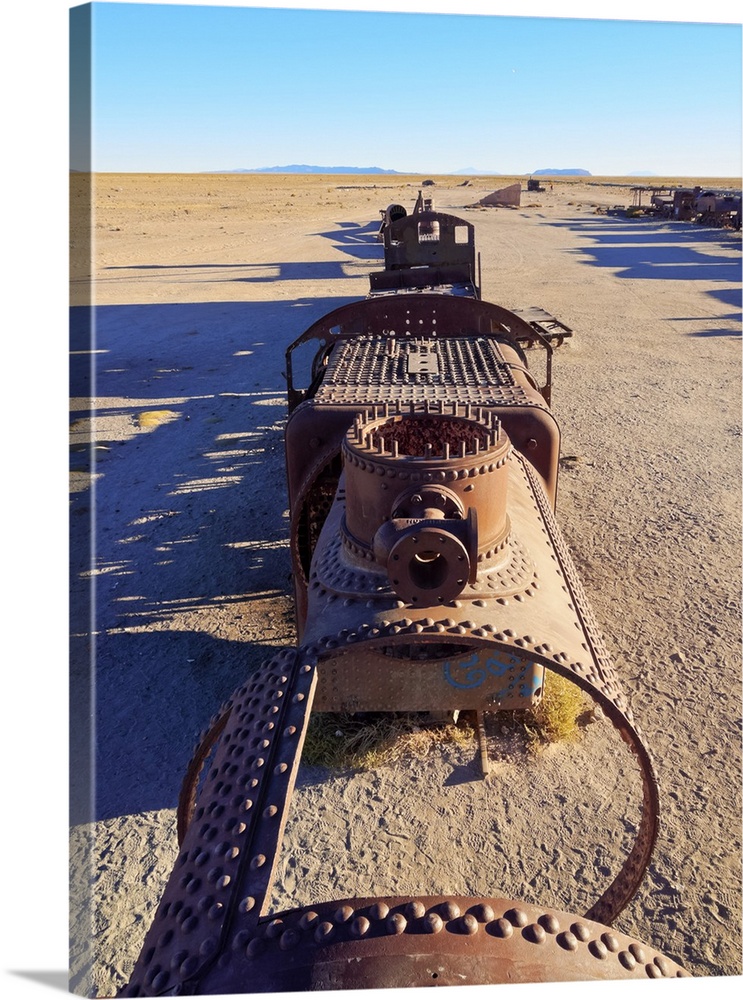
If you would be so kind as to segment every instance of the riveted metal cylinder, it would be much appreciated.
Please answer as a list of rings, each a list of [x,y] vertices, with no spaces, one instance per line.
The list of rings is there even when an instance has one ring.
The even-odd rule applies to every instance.
[[[406,603],[420,607],[444,604],[456,598],[468,583],[475,583],[479,561],[503,549],[510,533],[510,521],[506,511],[509,441],[492,412],[456,404],[441,405],[392,409],[388,406],[356,419],[343,441],[346,503],[341,532],[346,556],[351,564],[366,565],[372,561],[386,570],[393,590]]]
[[[404,504],[405,508],[397,514],[424,520],[426,507],[415,513],[415,497],[426,499],[421,490],[428,489],[430,509],[442,511],[441,519],[460,519],[468,508],[477,506],[478,513],[479,547],[485,552],[507,536],[506,496],[510,443],[497,418],[488,411],[452,404],[447,406],[391,410],[386,408],[381,416],[359,417],[346,434],[342,448],[346,482],[346,528],[349,547],[356,541],[370,549],[379,526],[394,516],[396,508]],[[460,514],[450,510],[453,496],[459,502]],[[429,495],[437,486],[442,488],[438,502]]]

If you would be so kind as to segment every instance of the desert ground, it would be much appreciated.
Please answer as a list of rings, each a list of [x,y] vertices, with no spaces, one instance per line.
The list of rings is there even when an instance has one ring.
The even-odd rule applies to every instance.
[[[397,176],[105,175],[72,178],[71,446],[72,746],[71,847],[71,989],[80,995],[111,996],[127,981],[176,855],[175,808],[180,782],[196,738],[215,711],[272,649],[295,643],[283,448],[285,349],[315,318],[368,292],[368,272],[383,267],[377,232],[381,209],[396,201],[411,210],[423,178]],[[575,331],[555,352],[553,405],[563,436],[557,515],[657,771],[661,793],[661,830],[652,863],[639,891],[615,926],[665,952],[698,978],[741,975],[741,286],[741,234],[682,222],[606,214],[606,207],[631,204],[630,184],[592,178],[557,179],[542,193],[523,192],[519,209],[476,207],[480,198],[511,181],[504,178],[433,178],[435,207],[475,222],[484,298],[511,309],[541,306]],[[581,741],[528,754],[514,732],[492,719],[487,733],[495,768],[485,781],[478,778],[476,745],[450,746],[395,765],[354,773],[301,765],[274,889],[275,909],[352,895],[419,892],[503,895],[581,912],[633,833],[639,799],[636,770],[612,728],[600,720],[584,724]]]

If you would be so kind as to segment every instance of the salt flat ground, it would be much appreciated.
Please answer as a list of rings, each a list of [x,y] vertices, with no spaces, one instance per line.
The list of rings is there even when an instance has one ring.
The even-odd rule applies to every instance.
[[[198,733],[221,703],[272,648],[294,643],[283,448],[285,347],[317,317],[368,292],[368,272],[382,267],[378,212],[393,201],[412,208],[421,178],[245,175],[101,175],[94,179],[89,214],[85,178],[73,177],[71,580],[73,620],[72,990],[107,996],[127,981],[176,853],[174,812],[180,781]],[[661,791],[661,831],[653,862],[640,890],[615,925],[655,945],[700,977],[741,974],[741,671],[740,658],[741,235],[680,222],[626,219],[598,209],[631,202],[629,190],[571,178],[540,194],[523,194],[519,210],[471,207],[501,182],[480,178],[465,185],[439,177],[433,191],[436,207],[475,222],[484,298],[510,308],[540,305],[576,331],[555,354],[553,408],[563,431],[558,516],[635,715],[656,762]],[[498,766],[486,781],[477,781],[473,747],[363,774],[335,774],[301,767],[273,896],[276,908],[350,895],[419,891],[504,895],[578,911],[592,902],[632,837],[639,798],[638,777],[609,726],[589,725],[580,744],[554,747],[534,760],[494,724],[489,739]],[[92,625],[85,615],[91,588],[96,600]],[[95,306],[92,326],[84,306],[91,292]]]

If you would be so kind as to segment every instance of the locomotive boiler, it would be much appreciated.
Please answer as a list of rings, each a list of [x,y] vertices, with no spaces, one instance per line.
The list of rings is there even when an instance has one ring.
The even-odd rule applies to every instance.
[[[371,275],[369,295],[319,318],[287,350],[288,410],[285,437],[298,643],[262,663],[212,720],[196,750],[183,785],[178,818],[180,853],[124,996],[140,996],[680,976],[686,972],[648,946],[610,928],[611,923],[637,890],[651,856],[658,825],[658,794],[653,769],[555,517],[561,432],[550,408],[552,345],[536,323],[481,298],[472,223],[438,211],[420,197],[411,214],[391,205],[382,228],[386,268]],[[568,679],[594,699],[636,757],[641,773],[642,814],[633,846],[611,881],[582,916],[496,896],[481,898],[420,896],[325,900],[283,913],[270,913],[270,891],[310,710],[368,712],[492,713],[526,707],[540,700],[552,673]],[[546,378],[541,385],[527,363],[527,344],[546,351]]]

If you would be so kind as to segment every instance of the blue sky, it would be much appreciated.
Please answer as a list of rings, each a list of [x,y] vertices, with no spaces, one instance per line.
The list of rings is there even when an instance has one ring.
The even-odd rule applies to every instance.
[[[368,10],[284,9],[239,5],[93,4],[93,168],[102,171],[204,171],[303,163],[324,165],[375,166],[410,172],[448,173],[469,167],[482,171],[522,174],[546,167],[587,169],[593,174],[621,175],[640,171],[687,176],[739,176],[741,172],[741,24],[603,20]],[[482,9],[465,1],[458,4],[418,4],[432,11]],[[529,11],[540,5],[492,3],[487,9]],[[658,5],[649,2],[641,7],[649,17]],[[564,2],[559,9],[569,15],[574,7]],[[725,3],[714,12],[724,19]]]

